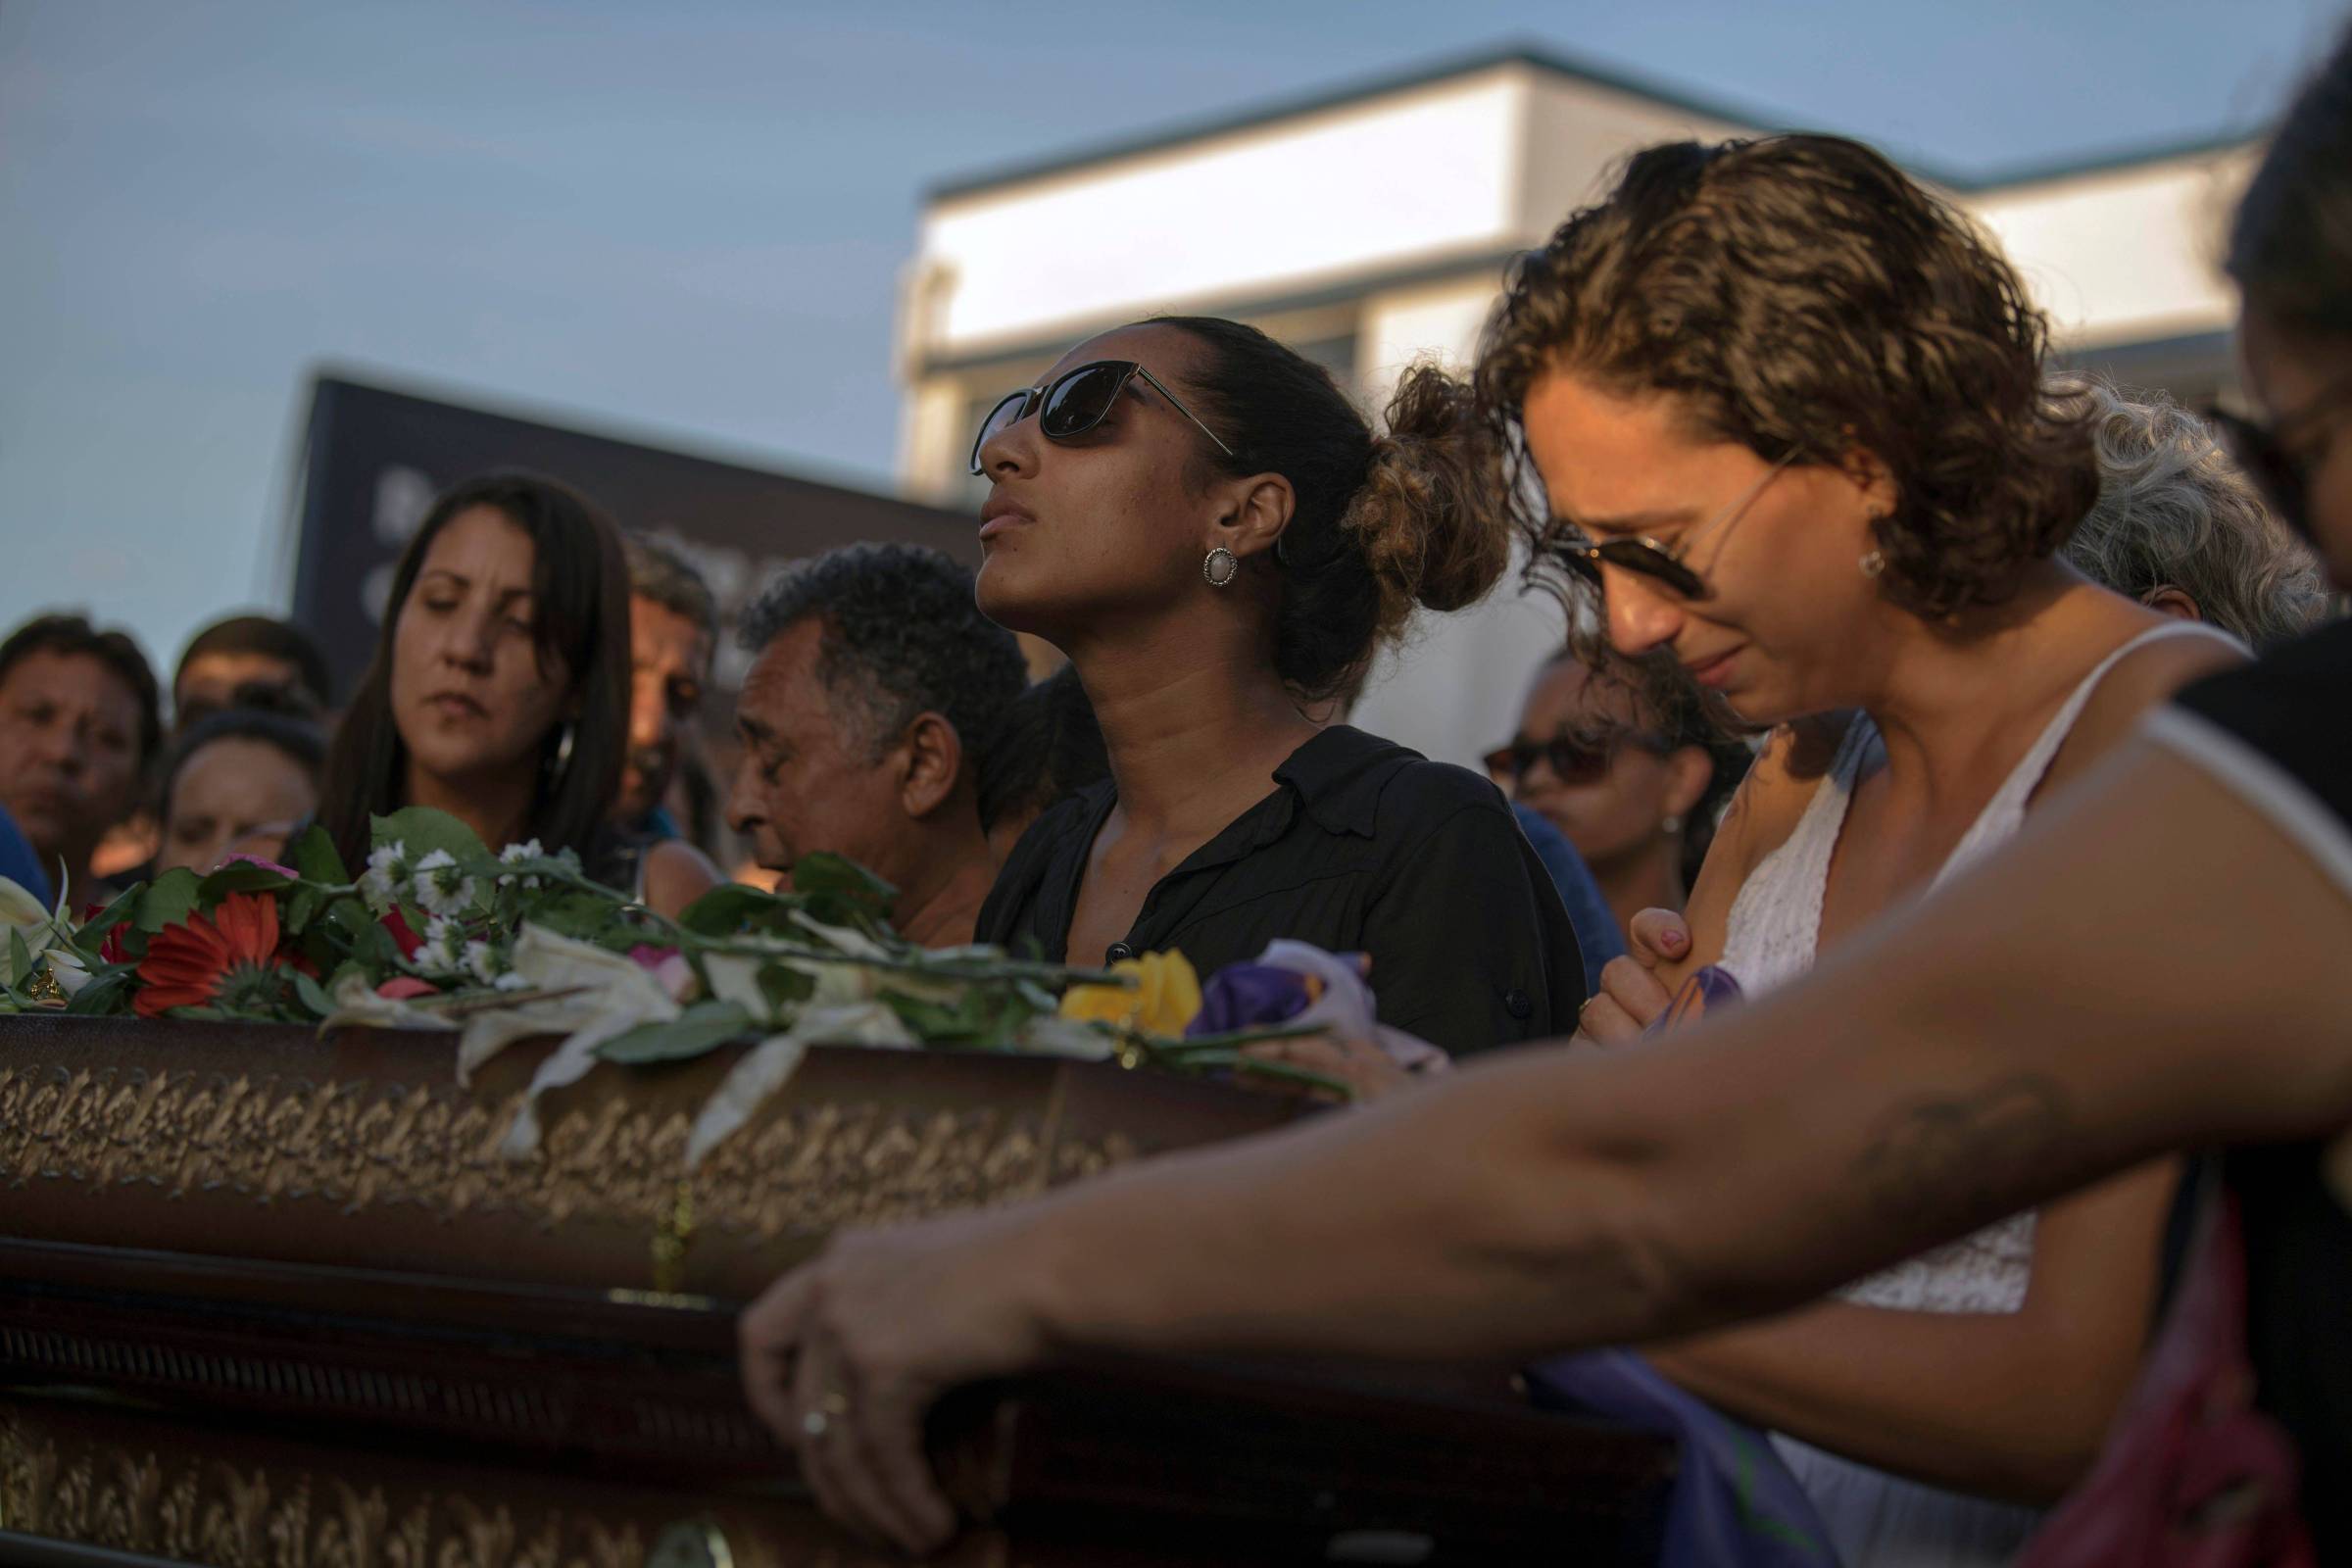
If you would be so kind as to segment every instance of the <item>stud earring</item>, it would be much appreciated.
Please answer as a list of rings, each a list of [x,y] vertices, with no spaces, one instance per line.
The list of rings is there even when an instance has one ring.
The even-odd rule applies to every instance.
[[[1240,560],[1227,549],[1221,546],[1213,549],[1204,557],[1203,571],[1204,580],[1212,587],[1221,589],[1229,586],[1238,574]]]
[[[1858,564],[1861,573],[1868,579],[1877,579],[1883,572],[1886,565],[1886,559],[1882,551],[1874,547],[1859,558]]]
[[[1684,827],[1683,819],[1679,814],[1669,813],[1662,818],[1660,825],[1662,833],[1668,836],[1678,835]]]

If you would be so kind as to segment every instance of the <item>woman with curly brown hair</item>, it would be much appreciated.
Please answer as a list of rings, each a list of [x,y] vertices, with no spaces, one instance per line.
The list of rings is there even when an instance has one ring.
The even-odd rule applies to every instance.
[[[1528,521],[1543,551],[1590,594],[1620,655],[1666,650],[1746,722],[1778,726],[1727,816],[1658,968],[1620,958],[1584,1013],[1582,1038],[1626,1045],[1664,1012],[1672,989],[1711,964],[1752,996],[1798,977],[1833,947],[2010,837],[2038,794],[2086,769],[2171,690],[2243,657],[2234,642],[2097,588],[2053,556],[2099,491],[2083,411],[2043,397],[2044,328],[2008,266],[1962,219],[1870,149],[1833,137],[1793,136],[1642,152],[1606,202],[1574,216],[1521,270],[1497,314],[1480,368],[1483,403],[1523,439],[1550,512]],[[1660,1353],[1668,1374],[1739,1415],[1775,1430],[1849,1563],[1959,1564],[2007,1560],[2053,1498],[2094,1454],[2147,1333],[2173,1170],[2160,1164],[1882,1273],[1798,1315]]]
[[[1408,374],[1378,437],[1322,369],[1250,326],[1218,318],[1175,317],[1118,328],[1073,347],[1039,387],[1010,394],[982,425],[972,464],[993,485],[982,514],[978,605],[1001,624],[1044,638],[1068,655],[1100,724],[1111,776],[1047,810],[1011,850],[978,921],[978,937],[1090,964],[1174,948],[1203,975],[1286,938],[1367,956],[1382,1020],[1457,1054],[1562,1032],[1585,992],[1578,948],[1557,895],[1499,794],[1484,778],[1310,713],[1349,688],[1418,609],[1456,610],[1488,592],[1510,560],[1510,519],[1483,480],[1483,438],[1460,388],[1433,370]]]

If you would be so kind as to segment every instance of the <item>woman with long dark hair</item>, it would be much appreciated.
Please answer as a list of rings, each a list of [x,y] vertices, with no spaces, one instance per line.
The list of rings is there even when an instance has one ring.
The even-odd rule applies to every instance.
[[[525,473],[499,473],[459,483],[437,498],[396,566],[373,660],[345,714],[328,759],[320,814],[347,865],[358,867],[369,853],[369,817],[414,805],[437,808],[467,823],[491,849],[529,840],[579,854],[589,876],[636,894],[654,908],[674,913],[717,880],[700,855],[677,843],[638,844],[609,825],[625,752],[630,675],[628,579],[618,532],[587,499],[556,481]]]
[[[1312,714],[1354,686],[1418,609],[1456,610],[1488,592],[1510,561],[1509,519],[1480,477],[1479,439],[1459,388],[1431,370],[1408,373],[1378,436],[1321,368],[1241,322],[1173,317],[1120,327],[1072,348],[1040,386],[1006,397],[978,433],[972,466],[993,484],[982,517],[978,604],[1000,624],[1043,637],[1068,655],[1101,727],[1111,777],[1045,812],[1013,848],[980,915],[978,937],[1087,964],[1175,948],[1203,975],[1286,938],[1366,955],[1382,1019],[1457,1054],[1559,1032],[1585,991],[1575,941],[1556,894],[1498,793],[1479,776]]]

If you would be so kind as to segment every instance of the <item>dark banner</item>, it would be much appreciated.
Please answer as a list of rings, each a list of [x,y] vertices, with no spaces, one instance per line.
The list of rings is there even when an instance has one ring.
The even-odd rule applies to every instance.
[[[732,644],[735,612],[775,571],[793,560],[860,539],[923,543],[977,564],[976,518],[865,492],[531,421],[323,375],[315,382],[308,431],[293,615],[326,645],[341,695],[348,695],[371,654],[396,559],[439,491],[459,480],[501,467],[528,468],[561,479],[589,495],[628,529],[660,538],[695,564],[711,585],[724,617],[716,685],[728,693],[738,684],[744,662]]]

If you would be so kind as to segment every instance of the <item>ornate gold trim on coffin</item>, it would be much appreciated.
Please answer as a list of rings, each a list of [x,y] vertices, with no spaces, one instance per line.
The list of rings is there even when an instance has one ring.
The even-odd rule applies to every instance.
[[[1147,1153],[1274,1126],[1293,1112],[1282,1101],[1100,1062],[819,1048],[761,1113],[686,1179],[682,1157],[690,1120],[736,1057],[733,1049],[685,1064],[646,1069],[603,1067],[543,1102],[544,1147],[529,1160],[507,1160],[497,1148],[547,1043],[515,1047],[460,1089],[450,1037],[370,1030],[337,1031],[322,1042],[296,1028],[24,1016],[0,1019],[0,1185],[8,1233],[19,1237],[536,1282],[746,1297],[838,1225],[895,1221],[1012,1200]],[[713,1232],[725,1246],[693,1245]]]
[[[593,1482],[472,1462],[458,1466],[257,1433],[12,1396],[0,1400],[0,1529],[28,1537],[220,1568],[714,1568],[884,1567],[883,1562],[799,1504],[667,1492],[600,1478]]]

